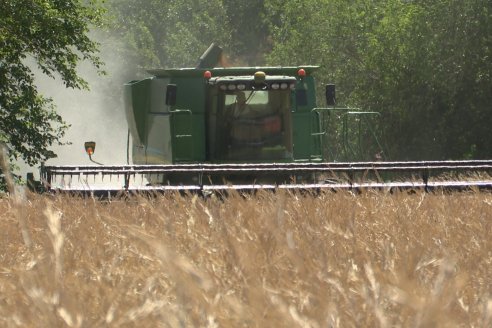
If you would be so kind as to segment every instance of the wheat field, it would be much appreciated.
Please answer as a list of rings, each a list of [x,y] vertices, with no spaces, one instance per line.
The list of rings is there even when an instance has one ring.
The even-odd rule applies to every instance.
[[[87,198],[27,194],[0,198],[0,326],[7,327],[458,327],[486,327],[492,325],[492,194],[475,192],[445,194],[417,192],[390,193],[367,191],[360,194],[343,192],[312,195],[286,192],[260,192],[254,195],[231,194],[227,197],[206,197],[171,194],[148,198],[143,197],[103,202]]]

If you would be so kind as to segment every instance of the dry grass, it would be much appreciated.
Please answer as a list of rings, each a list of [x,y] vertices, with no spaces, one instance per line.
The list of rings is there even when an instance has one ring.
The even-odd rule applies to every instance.
[[[245,198],[234,194],[225,200],[171,195],[151,199],[139,198],[131,201],[106,203],[85,199],[31,195],[0,199],[0,326],[45,327],[67,326],[74,327],[173,327],[180,326],[223,327],[374,327],[446,327],[467,326],[484,327],[492,325],[492,197],[491,193],[423,194],[391,194],[368,192],[358,195],[347,193],[328,193],[315,196],[267,192]]]

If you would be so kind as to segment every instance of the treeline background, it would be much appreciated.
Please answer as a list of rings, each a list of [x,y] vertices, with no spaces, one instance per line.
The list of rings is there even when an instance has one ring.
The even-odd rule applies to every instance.
[[[121,75],[128,80],[146,76],[144,68],[163,67],[193,67],[204,50],[213,42],[222,46],[232,65],[296,65],[309,64],[322,66],[315,74],[318,81],[319,106],[324,106],[323,85],[334,82],[337,86],[337,104],[382,113],[373,124],[387,159],[402,160],[490,158],[492,154],[492,78],[492,2],[488,0],[414,0],[301,0],[291,1],[269,0],[228,1],[224,0],[177,0],[163,1],[107,0],[108,13],[106,35],[116,56],[127,63]]]

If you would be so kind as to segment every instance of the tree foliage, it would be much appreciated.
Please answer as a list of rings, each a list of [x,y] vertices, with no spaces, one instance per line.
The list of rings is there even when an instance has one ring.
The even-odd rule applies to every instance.
[[[64,121],[56,112],[51,100],[39,94],[31,68],[34,64],[45,74],[51,77],[59,77],[68,88],[87,88],[87,83],[77,75],[77,64],[82,60],[89,60],[96,68],[100,69],[101,63],[97,55],[97,44],[88,37],[90,25],[99,21],[103,12],[101,8],[94,0],[87,2],[76,0],[0,0],[0,139],[7,145],[11,159],[21,158],[31,165],[56,156],[48,147],[61,141],[67,127]]]
[[[113,0],[109,3],[114,20],[116,36],[124,41],[125,47],[118,50],[124,53],[129,63],[138,68],[143,69],[157,67],[192,67],[196,65],[199,57],[208,46],[213,42],[221,45],[235,64],[259,65],[264,61],[263,56],[266,50],[267,38],[269,34],[263,13],[264,9],[262,0],[257,0],[240,2],[220,0],[203,1],[193,0],[174,0],[166,1],[152,0],[144,2],[132,0]]]
[[[491,58],[492,42],[492,3],[486,0],[468,1],[445,0],[433,1],[418,0],[412,1],[393,0],[389,1],[365,0],[356,0],[349,3],[341,0],[313,0],[286,2],[270,0],[268,4],[274,49],[268,57],[270,63],[317,63],[322,65],[320,80],[336,82],[340,91],[338,99],[347,104],[380,111],[383,118],[380,127],[390,148],[391,156],[396,159],[442,159],[472,157],[490,157],[492,153],[492,142],[489,130],[492,122],[491,106],[492,102]]]

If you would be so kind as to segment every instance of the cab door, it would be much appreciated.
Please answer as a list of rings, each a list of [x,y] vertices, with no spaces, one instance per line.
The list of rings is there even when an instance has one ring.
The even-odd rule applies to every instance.
[[[168,98],[170,99],[170,107],[171,136],[173,159],[173,163],[192,162],[205,162],[205,86],[202,78],[189,77],[184,76],[171,78],[171,83],[176,86],[171,88],[171,93],[166,92],[166,103]]]
[[[189,162],[194,160],[194,152],[193,113],[190,109],[176,109],[170,111],[171,115],[171,124],[173,151],[173,156],[174,162]]]

